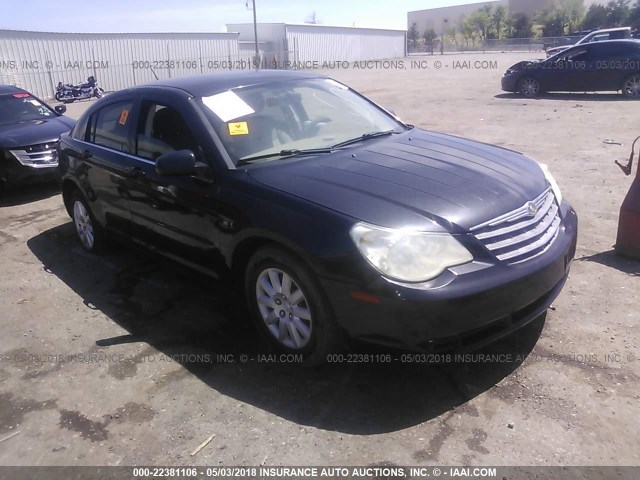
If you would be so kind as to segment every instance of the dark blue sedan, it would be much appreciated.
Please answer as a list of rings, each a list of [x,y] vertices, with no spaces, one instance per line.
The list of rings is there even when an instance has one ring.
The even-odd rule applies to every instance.
[[[640,99],[640,40],[613,40],[584,44],[573,47],[547,59],[519,62],[508,69],[502,79],[502,90],[519,93],[525,97],[534,98],[546,92],[564,91],[573,92],[621,91],[626,98]]]
[[[104,248],[109,236],[123,237],[204,272],[228,276],[242,291],[256,326],[278,350],[303,354],[309,362],[321,361],[341,347],[344,338],[353,337],[390,346],[429,352],[462,347],[469,348],[497,339],[543,314],[564,284],[576,246],[577,217],[546,167],[517,152],[457,137],[416,129],[340,82],[313,73],[266,71],[218,74],[165,80],[115,93],[93,104],[59,145],[64,201],[83,247],[92,253]]]
[[[66,106],[59,106],[53,109],[39,99],[23,89],[8,85],[0,85],[0,192],[9,187],[14,187],[34,182],[53,181],[59,178],[56,145],[61,134],[69,131],[75,122],[71,119],[62,115],[66,110]]]

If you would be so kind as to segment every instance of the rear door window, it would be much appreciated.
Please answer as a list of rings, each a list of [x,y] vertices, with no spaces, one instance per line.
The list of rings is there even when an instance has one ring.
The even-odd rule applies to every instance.
[[[89,126],[86,140],[92,143],[127,153],[132,153],[132,150],[129,139],[129,134],[132,117],[133,101],[124,101],[105,106],[93,115],[89,122]]]

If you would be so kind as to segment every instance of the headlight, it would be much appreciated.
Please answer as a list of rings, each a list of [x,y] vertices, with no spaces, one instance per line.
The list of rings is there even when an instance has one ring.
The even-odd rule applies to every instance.
[[[547,165],[539,162],[540,167],[542,170],[546,178],[549,183],[558,202],[560,205],[563,199],[561,191],[556,181],[552,175]]]
[[[460,244],[452,235],[445,233],[433,233],[423,232],[407,229],[395,229],[385,228],[363,223],[357,223],[351,230],[350,234],[358,249],[369,262],[384,275],[397,280],[408,282],[423,282],[434,278],[443,272],[446,268],[470,262],[473,258],[469,251]]]

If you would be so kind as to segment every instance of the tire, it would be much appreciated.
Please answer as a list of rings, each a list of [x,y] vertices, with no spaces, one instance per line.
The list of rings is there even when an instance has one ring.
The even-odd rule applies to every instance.
[[[343,335],[335,320],[327,299],[313,273],[299,258],[277,247],[264,247],[256,252],[249,261],[245,273],[245,293],[251,316],[258,329],[267,342],[278,351],[283,353],[302,354],[305,364],[311,366],[326,362],[327,355],[341,350],[343,343]]]
[[[86,200],[77,189],[71,196],[71,213],[75,228],[82,247],[87,251],[91,253],[99,253],[105,250],[106,243],[106,236],[103,228],[99,225],[90,209]]]
[[[621,89],[623,94],[626,98],[633,99],[640,99],[640,73],[636,73],[627,77],[624,81]]]
[[[94,96],[98,99],[99,99],[103,96],[104,92],[104,90],[100,88],[98,88],[94,90]]]
[[[521,78],[518,82],[517,90],[523,97],[530,98],[534,98],[538,96],[543,93],[540,83],[536,78],[529,76]]]

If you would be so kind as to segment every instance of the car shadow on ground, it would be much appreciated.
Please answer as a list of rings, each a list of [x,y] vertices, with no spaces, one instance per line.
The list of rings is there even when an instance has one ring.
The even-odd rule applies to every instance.
[[[515,93],[502,93],[494,95],[494,98],[499,99],[507,99],[527,101],[546,100],[559,100],[583,102],[619,101],[630,101],[621,94],[613,93],[591,93],[569,92],[559,92],[557,93],[546,93],[534,98],[527,98]]]
[[[55,182],[48,184],[31,185],[24,187],[14,187],[0,192],[0,207],[7,207],[20,205],[36,201],[45,199],[60,193],[60,186]]]
[[[612,250],[574,259],[578,262],[584,261],[598,263],[618,270],[632,276],[640,276],[640,260],[636,260],[626,257],[620,256],[612,248]]]
[[[28,246],[43,264],[44,272],[55,275],[81,297],[88,308],[97,309],[128,331],[128,335],[108,339],[95,338],[95,350],[107,353],[110,345],[144,341],[162,354],[173,356],[192,374],[218,392],[302,425],[354,434],[373,434],[395,431],[419,424],[457,407],[491,388],[515,370],[532,350],[544,326],[543,316],[512,335],[477,352],[487,355],[510,355],[510,360],[489,363],[468,361],[438,365],[412,364],[396,361],[389,363],[340,363],[311,368],[296,364],[259,362],[255,360],[263,347],[230,287],[162,260],[120,247],[105,255],[97,257],[84,252],[77,242],[72,224],[68,223],[41,233],[28,241]],[[388,353],[399,360],[403,353],[355,345],[350,352]],[[235,363],[220,361],[220,354],[233,354]],[[190,361],[197,355],[209,355],[210,361]],[[139,379],[141,390],[151,381],[142,375]],[[243,354],[252,360],[243,363],[238,360]]]

